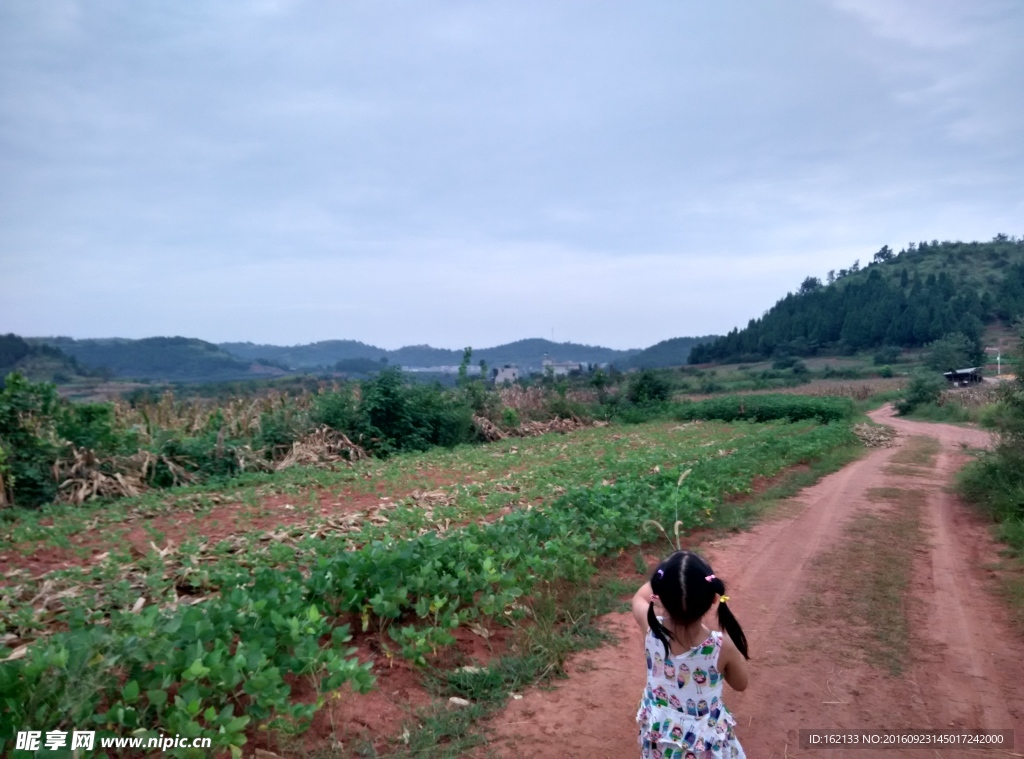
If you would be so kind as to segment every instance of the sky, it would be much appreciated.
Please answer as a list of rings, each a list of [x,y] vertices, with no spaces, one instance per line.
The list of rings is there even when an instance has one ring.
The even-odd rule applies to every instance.
[[[1017,0],[825,0],[624,3],[589,0],[304,1],[5,0],[0,6],[0,332],[77,337],[182,335],[210,340],[294,344],[350,338],[389,348],[412,344],[487,347],[530,336],[632,349],[677,336],[722,333],[760,315],[804,278],[869,260],[880,247],[924,240],[980,240],[1024,230],[1024,3]]]

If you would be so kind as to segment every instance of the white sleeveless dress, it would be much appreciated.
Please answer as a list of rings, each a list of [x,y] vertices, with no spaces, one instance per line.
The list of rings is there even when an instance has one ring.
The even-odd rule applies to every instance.
[[[722,646],[722,632],[713,631],[701,644],[687,651],[666,657],[665,646],[648,630],[645,642],[647,666],[647,683],[637,714],[642,759],[745,759],[745,754],[733,732],[735,721],[722,702],[724,679],[717,666]]]

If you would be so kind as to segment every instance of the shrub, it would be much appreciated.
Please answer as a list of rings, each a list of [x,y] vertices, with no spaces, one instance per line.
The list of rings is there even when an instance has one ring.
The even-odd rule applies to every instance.
[[[91,403],[89,404],[69,404],[62,406],[56,416],[56,431],[59,436],[79,447],[89,448],[101,455],[110,455],[124,452],[137,447],[136,435],[126,431],[118,429],[113,406],[109,404]]]
[[[8,501],[18,506],[35,507],[52,500],[58,490],[52,474],[52,467],[62,447],[54,426],[54,417],[59,408],[60,400],[53,385],[46,383],[33,384],[17,372],[6,377],[3,389],[0,393],[0,447],[4,452],[4,478]]]
[[[359,423],[358,419],[359,415],[358,405],[350,388],[346,387],[337,391],[322,392],[315,397],[310,412],[310,420],[314,426],[326,425],[336,430],[343,431],[350,434],[358,432]]]
[[[645,404],[655,402],[663,402],[671,399],[672,387],[669,381],[659,373],[652,370],[643,370],[633,377],[627,391],[627,398],[634,404]]]
[[[508,428],[518,428],[521,424],[521,419],[517,410],[507,406],[503,408],[501,420],[502,420],[502,425]]]
[[[440,386],[404,385],[400,369],[389,369],[362,384],[362,395],[355,427],[362,432],[364,428],[369,448],[383,455],[402,450],[426,450],[434,444],[449,447],[462,443],[470,442],[476,437],[472,421],[473,409],[463,397],[445,394]]]
[[[309,428],[309,420],[306,415],[297,413],[292,406],[283,404],[269,411],[265,412],[260,416],[260,430],[255,442],[257,447],[265,449],[270,458],[283,453],[288,450],[291,446]]]
[[[886,366],[897,362],[900,357],[900,349],[895,347],[884,347],[877,352],[874,356],[873,361],[876,366]]]
[[[906,415],[911,413],[920,406],[928,404],[938,405],[945,383],[942,378],[926,372],[919,372],[913,376],[907,388],[904,398],[896,403],[896,409],[899,415]]]

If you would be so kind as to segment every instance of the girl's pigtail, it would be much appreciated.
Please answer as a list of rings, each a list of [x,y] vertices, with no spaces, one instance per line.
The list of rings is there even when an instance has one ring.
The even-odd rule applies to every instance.
[[[718,606],[718,619],[721,627],[729,636],[745,658],[749,659],[747,640],[743,631],[737,620],[725,602],[720,602]]]
[[[653,600],[649,606],[647,617],[650,629],[657,639],[661,641],[665,648],[665,655],[667,659],[670,654],[670,647],[669,640],[671,634],[661,623],[657,618],[654,608]]]

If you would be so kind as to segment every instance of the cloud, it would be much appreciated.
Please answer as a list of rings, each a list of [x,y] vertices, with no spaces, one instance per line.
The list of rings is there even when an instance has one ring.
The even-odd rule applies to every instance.
[[[21,332],[87,335],[179,333],[215,338],[294,341],[353,336],[391,346],[415,341],[454,346],[567,330],[565,337],[629,346],[744,324],[801,280],[909,240],[983,238],[1014,230],[1024,196],[1023,10],[1000,0],[966,4],[804,0],[778,6],[624,6],[575,2],[319,4],[283,1],[249,5],[204,2],[158,7],[125,2],[0,5],[0,261],[13,297],[0,301],[0,322]]]

